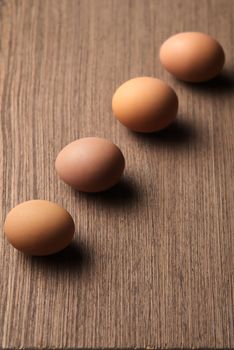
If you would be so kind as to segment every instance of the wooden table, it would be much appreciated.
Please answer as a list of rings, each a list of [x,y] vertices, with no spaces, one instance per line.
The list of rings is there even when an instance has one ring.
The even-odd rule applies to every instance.
[[[2,0],[0,4],[0,106],[1,110],[0,149],[0,205],[1,225],[9,209],[24,200],[40,198],[58,202],[70,211],[75,220],[77,229],[74,243],[61,254],[46,258],[34,258],[26,257],[14,250],[0,234],[0,348],[202,348],[234,348],[234,342],[234,78],[234,0],[183,0],[131,0],[17,0]],[[101,136],[112,140],[120,146],[126,158],[126,171],[123,181],[111,191],[98,195],[85,195],[74,191],[59,180],[54,170],[54,161],[61,148],[71,141],[83,136]],[[167,130],[156,135],[142,135],[132,133],[119,124],[111,113],[111,97],[117,86],[129,78],[143,75],[156,76],[170,83],[176,90],[180,103],[178,121]],[[195,85],[178,82],[162,69],[158,57],[159,47],[167,37],[177,32],[191,30],[208,32],[223,44],[226,54],[226,69],[220,77],[210,83]]]

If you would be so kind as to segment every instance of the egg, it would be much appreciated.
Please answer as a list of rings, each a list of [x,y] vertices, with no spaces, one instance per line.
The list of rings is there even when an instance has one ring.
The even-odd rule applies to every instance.
[[[66,247],[71,241],[73,237],[75,229],[74,221],[69,213],[63,208],[57,204],[46,200],[31,200],[22,203],[13,208],[7,215],[4,225],[4,231],[7,239],[16,249],[30,255],[35,255],[39,256],[52,254],[58,252]]]
[[[115,92],[112,99],[112,107],[113,113],[119,121],[129,129],[138,132],[153,132],[158,131],[166,127],[173,122],[176,116],[178,108],[178,99],[176,94],[170,86],[161,80],[151,77],[137,77],[127,81],[120,86]]]
[[[166,70],[177,78],[187,82],[203,82],[212,79],[220,73],[224,65],[225,57],[224,51],[221,45],[213,38],[209,35],[197,32],[186,32],[184,33],[180,33],[172,36],[163,43],[160,49],[160,54],[159,54],[161,63]]]
[[[112,142],[102,138],[94,137],[88,137],[86,138],[82,138],[70,143],[61,150],[56,159],[55,164],[56,171],[61,179],[70,186],[82,192],[100,192],[108,189],[118,183],[123,173],[125,165],[125,159],[120,149],[114,144]]]

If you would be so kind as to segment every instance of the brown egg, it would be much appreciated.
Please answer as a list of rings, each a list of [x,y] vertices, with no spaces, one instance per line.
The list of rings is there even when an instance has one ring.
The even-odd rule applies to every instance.
[[[172,88],[164,82],[158,79],[150,77],[138,77],[127,81],[120,86],[113,95],[112,104],[112,110],[117,119],[124,125],[131,130],[139,132],[154,132],[162,129],[166,127],[175,119],[178,108],[178,99],[176,94]]]
[[[73,219],[68,212],[57,204],[46,200],[31,200],[22,203],[13,208],[8,214],[5,221],[4,228],[5,234],[9,242],[17,249],[29,255],[47,255],[55,253],[65,248],[71,241],[73,237],[75,228]]]
[[[161,47],[160,52],[160,60],[165,69],[179,79],[188,82],[201,82],[209,80],[213,78],[221,72],[225,61],[225,55],[222,47],[215,39],[208,35],[197,32],[188,32],[184,33],[181,33],[174,35],[165,41]]]
[[[84,192],[98,192],[106,190],[118,183],[122,175],[125,166],[125,162],[123,154],[117,146],[108,140],[96,137],[88,137],[79,139],[65,146],[58,155],[55,163],[55,167],[58,174],[63,181],[74,188]]]

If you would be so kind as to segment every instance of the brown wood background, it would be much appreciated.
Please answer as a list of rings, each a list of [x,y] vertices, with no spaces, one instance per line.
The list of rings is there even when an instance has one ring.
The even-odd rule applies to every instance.
[[[27,258],[13,249],[0,234],[0,348],[38,348],[42,347],[71,348],[230,348],[234,347],[234,103],[234,1],[125,0],[22,0],[14,1],[2,0],[0,4],[0,102],[1,116],[0,143],[0,195],[1,225],[9,209],[22,201],[35,198],[49,199],[60,203],[70,211],[78,225],[74,243],[60,255],[48,258]],[[120,146],[126,158],[126,170],[124,179],[120,185],[105,194],[89,195],[77,193],[58,180],[53,166],[56,155],[64,145],[77,138],[92,135],[107,137]],[[129,132],[112,117],[111,100],[115,88],[125,80],[140,75],[155,76],[166,80],[176,89],[180,103],[178,121],[174,126],[157,135],[139,135]],[[211,34],[223,44],[227,56],[225,73],[211,83],[195,85],[184,84],[172,78],[159,64],[158,55],[160,44],[171,34],[189,30],[203,31]]]

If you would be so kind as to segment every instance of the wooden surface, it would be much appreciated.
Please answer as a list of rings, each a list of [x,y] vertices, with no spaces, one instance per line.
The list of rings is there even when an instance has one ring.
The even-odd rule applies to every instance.
[[[75,219],[77,231],[74,243],[65,252],[50,258],[27,258],[13,249],[0,234],[0,348],[7,348],[170,348],[234,348],[234,205],[234,0],[194,1],[164,0],[156,1],[62,0],[0,1],[0,98],[1,118],[0,141],[0,198],[1,225],[10,208],[27,199],[38,198],[56,201],[68,209]],[[92,135],[102,136],[111,139],[120,146],[126,158],[126,170],[124,180],[114,189],[102,195],[87,195],[77,193],[59,181],[54,169],[56,155],[64,145],[77,138]],[[129,132],[112,117],[111,100],[115,88],[125,80],[140,75],[156,76],[169,82],[178,93],[180,104],[178,120],[174,126],[157,135],[139,135]],[[213,35],[223,44],[227,56],[225,73],[210,84],[188,85],[175,80],[159,65],[158,54],[159,46],[170,34],[188,30],[204,31]]]

